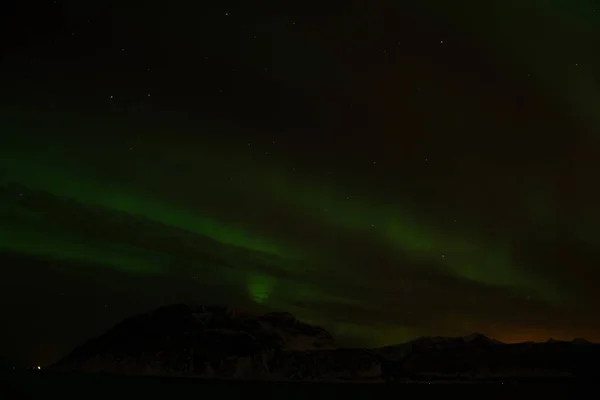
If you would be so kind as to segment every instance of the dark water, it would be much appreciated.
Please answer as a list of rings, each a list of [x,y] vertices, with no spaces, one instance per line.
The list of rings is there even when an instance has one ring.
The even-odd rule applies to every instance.
[[[256,382],[205,380],[192,378],[146,377],[93,374],[67,374],[36,372],[0,374],[0,393],[11,394],[7,396],[0,395],[1,399],[58,397],[79,398],[167,398],[171,399],[210,396],[211,400],[217,396],[253,396],[268,396],[305,399],[309,396],[314,395],[388,397],[395,392],[399,394],[426,391],[439,391],[442,386],[452,391],[477,392],[488,397],[522,394],[537,395],[556,394],[562,392],[572,395],[574,390],[583,389],[590,382],[570,380],[556,380],[540,379],[523,381],[511,380],[500,382],[449,384],[433,380],[414,383],[385,384],[381,383],[304,383]]]

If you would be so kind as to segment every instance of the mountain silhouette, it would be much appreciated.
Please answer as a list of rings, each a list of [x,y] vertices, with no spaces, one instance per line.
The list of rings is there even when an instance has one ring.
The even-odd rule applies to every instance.
[[[600,377],[600,371],[596,362],[600,352],[600,346],[585,341],[505,344],[481,334],[453,338],[437,337],[423,337],[407,343],[375,349],[352,349],[336,348],[333,336],[321,328],[301,322],[289,313],[279,312],[257,314],[233,308],[213,306],[195,306],[179,304],[165,307],[126,319],[103,334],[84,343],[48,370],[66,372],[97,372],[136,375],[185,376],[203,378],[292,381],[344,381],[503,380],[515,378],[555,378]]]

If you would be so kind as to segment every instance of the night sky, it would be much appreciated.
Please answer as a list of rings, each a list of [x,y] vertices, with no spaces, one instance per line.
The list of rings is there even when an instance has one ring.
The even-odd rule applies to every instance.
[[[403,342],[422,335],[462,335],[478,331],[505,341],[585,338],[600,341],[600,230],[600,5],[591,0],[448,0],[162,1],[2,0],[0,13],[0,358],[45,365],[123,318],[165,304],[180,302],[226,305],[259,310],[284,310],[329,330],[343,346],[375,346]]]

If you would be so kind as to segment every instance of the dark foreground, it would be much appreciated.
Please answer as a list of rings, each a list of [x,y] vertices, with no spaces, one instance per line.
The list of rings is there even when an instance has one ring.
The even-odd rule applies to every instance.
[[[141,398],[148,396],[168,396],[168,398],[187,398],[191,396],[213,395],[224,396],[284,396],[288,398],[303,398],[307,395],[315,394],[350,395],[366,395],[376,398],[383,398],[393,392],[404,394],[413,391],[436,391],[442,386],[463,392],[474,392],[480,395],[504,397],[510,393],[542,395],[564,393],[568,391],[572,395],[574,390],[580,389],[584,390],[589,382],[577,379],[508,379],[506,381],[488,382],[442,382],[437,380],[388,384],[382,383],[312,383],[260,382],[208,380],[192,378],[181,378],[68,373],[24,372],[0,374],[0,392],[12,394],[8,398],[28,398],[54,396],[81,398],[115,396],[119,398],[134,396]]]

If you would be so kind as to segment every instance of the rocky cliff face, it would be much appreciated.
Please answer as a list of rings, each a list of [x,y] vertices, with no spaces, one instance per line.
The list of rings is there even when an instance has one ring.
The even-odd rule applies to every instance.
[[[336,349],[333,337],[323,329],[300,322],[288,313],[274,313],[254,315],[238,310],[220,307],[191,307],[184,304],[160,308],[153,312],[133,317],[118,324],[103,335],[87,342],[51,368],[57,371],[98,372],[132,374],[167,375],[230,379],[325,381],[385,381],[503,379],[514,377],[600,377],[600,370],[596,362],[600,354],[600,346],[581,340],[570,342],[551,341],[543,343],[504,344],[479,334],[455,338],[432,337],[419,339],[405,344],[377,349]]]

